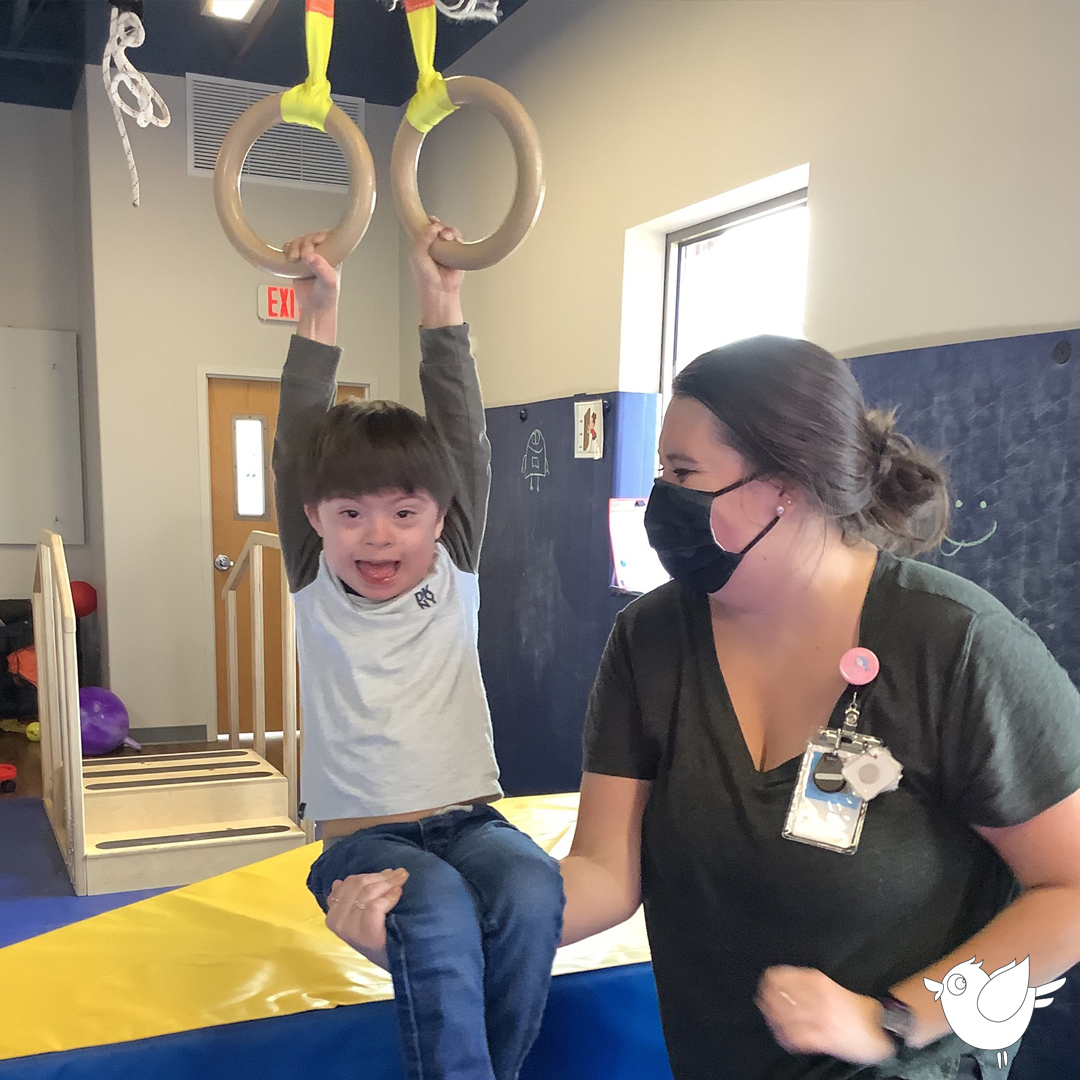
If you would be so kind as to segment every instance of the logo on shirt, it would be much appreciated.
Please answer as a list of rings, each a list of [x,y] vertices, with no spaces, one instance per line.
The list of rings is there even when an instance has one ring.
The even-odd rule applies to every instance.
[[[436,598],[429,585],[425,587],[415,593],[414,596],[420,608],[426,610],[433,606],[437,603]]]

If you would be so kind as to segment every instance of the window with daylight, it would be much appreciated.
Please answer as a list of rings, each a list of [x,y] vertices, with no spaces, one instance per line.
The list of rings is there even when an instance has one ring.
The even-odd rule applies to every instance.
[[[235,483],[235,518],[240,519],[264,519],[268,518],[267,473],[265,450],[267,419],[260,416],[233,416],[234,479]]]
[[[809,228],[806,187],[793,192],[668,235],[662,387],[665,400],[670,396],[673,377],[699,354],[743,338],[763,333],[802,337],[804,324]]]

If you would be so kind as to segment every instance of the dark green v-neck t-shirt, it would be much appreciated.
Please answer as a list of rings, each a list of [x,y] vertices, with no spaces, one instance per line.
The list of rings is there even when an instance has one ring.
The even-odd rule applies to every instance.
[[[961,1054],[973,1053],[987,1075],[999,1076],[994,1052],[973,1051],[953,1035],[869,1070],[824,1056],[790,1056],[773,1040],[752,998],[763,970],[778,963],[819,969],[854,993],[879,994],[947,955],[989,922],[1020,891],[1010,869],[970,826],[1008,826],[1026,821],[1080,789],[1080,695],[1035,634],[984,590],[937,567],[881,553],[866,597],[859,641],[881,659],[880,675],[861,697],[861,730],[882,739],[905,769],[899,789],[870,801],[858,850],[847,856],[781,838],[800,759],[761,773],[755,769],[717,663],[708,600],[671,582],[629,605],[616,620],[590,700],[584,740],[584,770],[652,781],[642,829],[643,895],[666,1040],[675,1080],[831,1080],[894,1076],[917,1080],[953,1080]],[[840,727],[846,696],[829,722]]]

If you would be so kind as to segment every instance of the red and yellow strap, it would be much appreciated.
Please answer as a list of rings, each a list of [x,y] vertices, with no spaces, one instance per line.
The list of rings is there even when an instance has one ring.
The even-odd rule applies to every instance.
[[[305,0],[305,25],[308,66],[307,80],[283,94],[281,104],[282,119],[287,122],[301,124],[324,130],[326,118],[332,105],[330,84],[326,75],[332,40],[334,19],[334,0]]]
[[[434,63],[437,28],[437,13],[434,0],[404,0],[404,4],[418,70],[417,91],[408,104],[406,116],[410,124],[424,135],[458,108],[449,98],[446,82],[442,75],[435,70]]]

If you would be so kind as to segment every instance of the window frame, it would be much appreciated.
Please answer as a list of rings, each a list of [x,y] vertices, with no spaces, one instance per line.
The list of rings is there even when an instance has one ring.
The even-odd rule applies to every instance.
[[[678,323],[680,297],[681,251],[685,246],[718,236],[732,228],[781,211],[808,204],[808,187],[804,186],[782,195],[701,222],[668,234],[665,239],[664,292],[663,304],[662,347],[659,390],[665,407],[671,398],[676,348],[675,336]]]
[[[272,517],[272,508],[269,478],[270,472],[270,463],[268,459],[269,439],[269,417],[264,414],[250,414],[238,413],[232,415],[230,421],[231,426],[233,490],[232,494],[234,521],[270,521]],[[263,507],[264,512],[260,515],[241,514],[239,504],[240,489],[239,484],[237,433],[237,424],[239,420],[248,421],[259,421],[261,429],[261,444]]]

